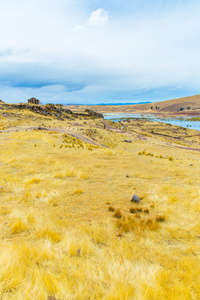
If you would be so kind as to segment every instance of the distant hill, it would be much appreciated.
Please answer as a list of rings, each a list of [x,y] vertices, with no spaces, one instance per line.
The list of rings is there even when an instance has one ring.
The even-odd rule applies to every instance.
[[[148,104],[139,105],[135,105],[134,109],[138,110],[142,110],[156,112],[160,112],[158,111],[165,112],[181,112],[185,111],[194,110],[200,109],[200,95],[195,95],[193,96],[185,97],[181,98],[164,101]]]
[[[85,109],[90,108],[97,112],[102,113],[153,113],[186,114],[200,114],[200,95],[191,96],[182,98],[175,99],[153,103],[134,104],[116,105],[113,104],[109,105],[102,104],[96,105],[71,105],[70,107],[73,111],[84,112]],[[69,108],[66,104],[65,108]]]

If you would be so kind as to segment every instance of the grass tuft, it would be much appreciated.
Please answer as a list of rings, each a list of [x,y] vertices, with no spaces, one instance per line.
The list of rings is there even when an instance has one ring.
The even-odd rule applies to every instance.
[[[159,222],[164,222],[166,219],[165,215],[159,215],[157,216],[156,217],[156,221]]]
[[[113,217],[120,219],[122,218],[122,214],[120,210],[118,209],[116,209],[113,215]]]
[[[115,211],[115,208],[113,206],[109,206],[108,209],[108,211],[113,212]]]

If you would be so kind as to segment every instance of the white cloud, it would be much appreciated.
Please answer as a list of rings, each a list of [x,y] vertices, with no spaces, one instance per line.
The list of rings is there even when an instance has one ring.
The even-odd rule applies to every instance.
[[[178,90],[182,89],[182,86],[178,86],[174,87],[171,87],[167,89],[172,91],[175,90],[173,91]]]
[[[45,98],[49,101],[55,99],[80,102],[86,99],[91,102],[118,99],[123,99],[130,102],[130,97],[138,93],[149,93],[153,89],[162,89],[166,91],[181,92],[185,89],[199,89],[200,75],[200,62],[199,58],[200,48],[200,3],[189,7],[183,6],[174,8],[174,3],[171,11],[154,12],[154,8],[140,12],[128,10],[119,11],[116,18],[116,11],[112,10],[113,1],[103,2],[98,0],[99,5],[109,7],[107,11],[112,12],[112,21],[108,22],[109,18],[108,12],[101,8],[94,11],[94,2],[86,5],[84,0],[34,0],[19,0],[20,4],[14,0],[9,0],[9,5],[0,0],[0,91],[0,98],[5,97],[5,101],[18,98],[22,99],[36,95],[37,98]],[[62,86],[65,90],[60,89],[56,91],[55,86]],[[153,2],[164,2],[164,0],[154,0]],[[88,21],[88,15],[92,12]],[[121,1],[116,1],[115,5]]]
[[[105,25],[107,24],[109,19],[108,12],[101,8],[98,9],[92,12],[89,18],[88,23],[89,25],[93,25],[97,26],[101,25]]]
[[[81,30],[85,27],[79,25],[77,26],[76,26],[72,29],[77,30]]]

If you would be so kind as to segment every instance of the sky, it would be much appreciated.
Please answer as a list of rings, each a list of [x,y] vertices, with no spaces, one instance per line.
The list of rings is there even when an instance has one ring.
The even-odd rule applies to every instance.
[[[189,0],[66,0],[0,0],[0,99],[8,103],[25,102],[31,97],[35,97],[44,103],[83,104],[153,102],[200,94],[200,1]]]

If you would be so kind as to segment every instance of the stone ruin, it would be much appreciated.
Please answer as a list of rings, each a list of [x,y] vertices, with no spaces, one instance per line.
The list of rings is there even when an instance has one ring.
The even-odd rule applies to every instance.
[[[40,101],[38,99],[34,98],[30,98],[29,100],[28,98],[28,103],[35,104],[40,104]]]

